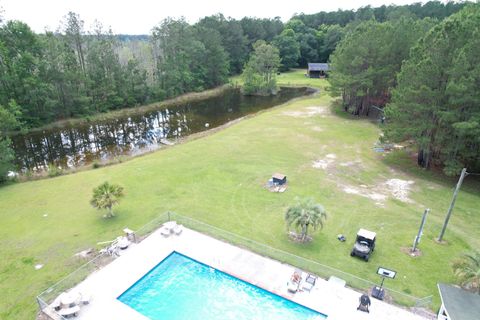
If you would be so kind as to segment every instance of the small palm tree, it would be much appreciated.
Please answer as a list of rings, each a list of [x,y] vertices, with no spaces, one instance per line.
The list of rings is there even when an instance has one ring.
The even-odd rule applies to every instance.
[[[288,208],[285,214],[285,220],[289,229],[292,225],[297,229],[301,229],[300,241],[305,242],[308,238],[308,229],[311,225],[315,231],[318,227],[323,228],[324,220],[326,220],[327,216],[326,212],[323,206],[315,203],[313,199],[309,198],[304,198],[306,199],[298,200],[296,204]]]
[[[480,294],[480,253],[476,252],[478,253],[465,254],[460,258],[454,261],[452,266],[455,274],[461,286],[466,289]]]
[[[108,213],[104,216],[107,218],[113,217],[114,215],[112,208],[114,205],[118,204],[120,198],[124,196],[123,187],[113,184],[109,184],[108,182],[104,182],[104,183],[93,189],[93,196],[90,202],[92,206],[100,210],[104,209],[108,209]]]

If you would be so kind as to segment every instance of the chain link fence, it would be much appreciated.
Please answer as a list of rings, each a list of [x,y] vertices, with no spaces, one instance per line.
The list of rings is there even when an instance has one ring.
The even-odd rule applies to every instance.
[[[373,282],[307,258],[300,257],[291,253],[277,249],[208,224],[173,212],[166,212],[135,231],[134,242],[139,243],[168,221],[174,221],[188,228],[210,236],[217,239],[246,249],[261,255],[296,267],[317,275],[324,279],[328,279],[333,276],[346,281],[346,286],[359,291],[367,291],[378,284]],[[88,275],[114,260],[115,256],[108,255],[104,249],[104,253],[98,255],[93,259],[37,296],[37,300],[40,310],[51,319],[64,319],[50,306],[60,294],[74,287],[85,279]],[[414,312],[417,308],[422,311],[432,308],[432,296],[420,298],[384,286],[385,292],[385,301],[407,307],[411,307]]]
[[[41,311],[47,316],[52,319],[66,319],[56,311],[51,305],[62,293],[68,291],[87,278],[91,274],[114,260],[114,257],[105,252],[101,252],[91,260],[84,264],[67,276],[37,296],[37,302]]]
[[[319,276],[324,279],[328,279],[333,276],[345,280],[347,286],[358,291],[367,291],[378,284],[324,264],[283,251],[235,234],[191,218],[177,214],[170,213],[170,218],[191,229],[243,248],[269,258],[294,266]],[[421,298],[392,289],[384,285],[386,295],[384,301],[408,307],[427,308],[431,307],[432,300],[432,296]]]

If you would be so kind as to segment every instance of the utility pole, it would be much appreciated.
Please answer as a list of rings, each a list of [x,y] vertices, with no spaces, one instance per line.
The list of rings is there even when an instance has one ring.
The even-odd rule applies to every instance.
[[[430,210],[430,209],[427,208],[424,212],[419,230],[417,235],[415,238],[413,247],[411,252],[414,254],[422,236],[424,227],[426,220],[426,218]]]
[[[468,175],[467,170],[466,168],[463,168],[455,190],[453,196],[450,206],[448,210],[446,218],[439,237],[437,242],[441,242],[443,238],[447,226],[456,200],[457,195],[465,177]]]

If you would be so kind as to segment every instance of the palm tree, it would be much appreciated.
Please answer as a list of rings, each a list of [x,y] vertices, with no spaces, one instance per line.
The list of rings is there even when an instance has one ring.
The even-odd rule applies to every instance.
[[[308,238],[308,229],[311,225],[315,231],[318,227],[323,228],[324,221],[327,217],[326,211],[322,205],[315,203],[313,199],[309,198],[304,198],[306,199],[298,200],[296,204],[288,208],[285,214],[285,220],[289,229],[292,225],[297,229],[301,229],[300,241],[305,242]]]
[[[453,267],[454,273],[458,280],[461,286],[466,289],[480,294],[480,253],[476,253],[464,254],[462,257],[453,262]]]
[[[112,208],[114,205],[118,204],[120,198],[124,196],[123,187],[113,184],[109,184],[108,182],[104,182],[104,183],[93,189],[93,196],[90,202],[92,206],[100,210],[103,209],[108,209],[108,214],[104,216],[107,218],[113,217],[114,215]]]

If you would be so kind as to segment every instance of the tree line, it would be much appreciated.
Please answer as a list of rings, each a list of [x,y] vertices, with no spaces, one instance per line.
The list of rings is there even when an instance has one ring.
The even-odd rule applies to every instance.
[[[117,41],[111,31],[104,29],[100,23],[96,24],[91,34],[85,36],[83,23],[79,16],[70,12],[61,26],[61,33],[48,32],[37,36],[25,23],[17,21],[7,21],[0,29],[0,105],[5,106],[14,101],[20,108],[19,121],[26,127],[36,127],[56,120],[96,113],[144,103],[148,98],[145,70],[139,69],[137,60],[133,59],[125,64],[121,64],[116,53]]]
[[[460,11],[440,22],[430,18],[418,19],[408,16],[382,22],[373,20],[360,23],[340,41],[331,57],[332,71],[330,78],[332,93],[341,97],[345,110],[357,115],[368,115],[373,107],[383,109],[385,122],[383,140],[393,142],[411,140],[418,149],[418,164],[424,167],[441,166],[446,174],[455,175],[465,166],[473,170],[480,170],[480,55],[480,4],[469,4]]]
[[[203,18],[192,26],[183,19],[166,19],[152,29],[152,34],[138,36],[120,35],[116,36],[97,22],[90,31],[86,31],[80,16],[71,12],[62,21],[57,31],[37,35],[24,23],[17,21],[8,21],[0,26],[0,105],[5,106],[12,100],[20,106],[22,124],[27,127],[36,127],[61,119],[80,116],[138,105],[171,97],[186,92],[203,90],[226,83],[229,75],[241,73],[257,41],[262,40],[277,47],[281,60],[280,69],[285,70],[294,67],[305,67],[309,61],[327,62],[338,42],[360,21],[381,21],[399,16],[431,16],[440,19],[460,8],[465,4],[433,1],[422,5],[391,6],[375,8],[367,7],[349,11],[323,12],[313,15],[297,15],[285,24],[278,18],[271,19],[245,18],[238,20],[227,18],[220,14]]]
[[[339,10],[332,12],[320,12],[313,14],[297,14],[291,19],[297,19],[302,21],[308,27],[316,29],[322,25],[336,25],[345,26],[350,23],[356,21],[374,20],[378,22],[384,22],[402,16],[407,16],[418,19],[428,18],[435,18],[441,20],[462,9],[466,3],[462,2],[456,2],[450,1],[445,3],[440,1],[430,1],[423,4],[419,2],[407,5],[398,6],[396,5],[383,5],[379,7],[371,7],[370,5],[362,7],[357,10]]]
[[[308,62],[327,62],[340,41],[364,20],[372,22],[378,17],[359,13],[372,8],[366,7],[353,12],[353,20],[345,20],[342,15],[344,11],[317,14],[331,18],[311,22],[306,14],[295,16],[285,24],[278,18],[271,19],[245,18],[239,20],[227,18],[220,14],[203,18],[191,26],[183,19],[166,19],[153,28],[150,35],[131,36],[114,34],[98,22],[87,32],[79,15],[71,12],[67,14],[56,31],[36,34],[25,23],[18,21],[1,21],[0,30],[0,123],[4,117],[11,119],[0,130],[0,177],[4,176],[8,161],[12,154],[8,149],[8,131],[37,127],[59,120],[89,115],[162,100],[187,92],[200,91],[226,83],[230,75],[238,74],[250,66],[250,70],[268,68],[260,91],[274,92],[274,72],[278,66],[282,71],[295,67],[305,67]],[[464,5],[437,2],[429,3],[422,7],[444,8],[428,14],[441,19],[447,13]],[[261,66],[256,58],[250,55],[258,49],[260,53],[278,53],[280,59],[270,66],[266,63]],[[414,14],[409,6],[388,6],[389,10],[410,15]],[[393,20],[396,16],[391,12],[387,15]]]

